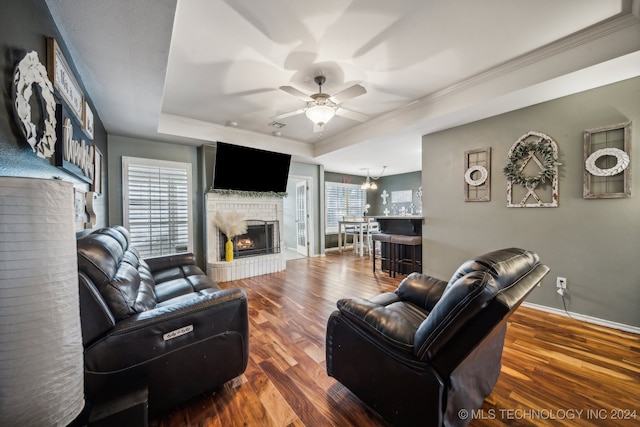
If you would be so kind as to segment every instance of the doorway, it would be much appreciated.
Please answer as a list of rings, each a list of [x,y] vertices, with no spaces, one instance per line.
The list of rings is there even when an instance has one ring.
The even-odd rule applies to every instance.
[[[310,200],[310,192],[312,177],[290,175],[287,186],[287,196],[284,200],[283,206],[284,222],[283,226],[286,260],[302,258],[312,256],[312,220]]]

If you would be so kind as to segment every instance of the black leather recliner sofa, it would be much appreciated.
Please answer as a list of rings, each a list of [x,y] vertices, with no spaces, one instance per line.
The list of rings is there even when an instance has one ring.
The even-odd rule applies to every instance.
[[[85,393],[89,402],[105,389],[126,389],[129,384],[144,384],[148,389],[149,413],[159,413],[202,393],[217,388],[227,381],[243,373],[247,365],[249,339],[247,295],[242,289],[221,289],[198,268],[192,253],[142,260],[134,247],[130,246],[129,231],[120,225],[97,230],[77,240],[82,333],[84,346]]]
[[[328,321],[326,341],[327,374],[334,377],[393,425],[414,426],[463,426],[470,422],[473,411],[478,409],[494,387],[501,369],[501,359],[508,318],[549,271],[536,254],[522,249],[512,248],[488,253],[463,263],[448,282],[417,273],[408,275],[393,293],[384,293],[369,299],[341,299]]]

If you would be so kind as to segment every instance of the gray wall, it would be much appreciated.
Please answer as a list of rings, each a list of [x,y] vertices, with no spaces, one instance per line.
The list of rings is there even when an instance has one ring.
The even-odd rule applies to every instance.
[[[423,205],[425,220],[423,243],[423,264],[425,273],[445,279],[466,259],[493,249],[515,246],[535,251],[552,270],[540,286],[527,298],[530,302],[563,310],[563,302],[555,287],[556,276],[568,278],[567,310],[585,315],[633,326],[640,326],[640,173],[636,159],[640,154],[640,77],[627,81],[566,97],[456,128],[423,137]],[[560,158],[559,185],[559,208],[506,208],[506,179],[502,172],[509,148],[522,135],[532,130],[542,132],[554,138],[559,147]],[[583,130],[621,123],[633,120],[631,157],[633,166],[632,198],[583,200]],[[492,146],[491,202],[463,202],[464,151]]]
[[[413,203],[414,207],[414,214],[418,216],[418,208],[420,207],[419,200],[416,193],[422,184],[421,179],[422,174],[421,171],[382,177],[376,181],[378,187],[377,190],[368,190],[367,200],[371,207],[369,211],[369,215],[384,215],[384,210],[388,208],[390,212],[389,215],[392,215],[392,205],[391,193],[394,191],[402,191],[411,190],[412,194],[412,203],[407,203],[397,204],[397,209],[403,206],[408,210]],[[383,204],[383,200],[380,196],[382,195],[385,189],[389,195],[387,199],[387,205]]]
[[[353,184],[360,185],[366,180],[366,176],[361,176],[345,174],[332,172],[325,172],[325,182],[333,182]]]

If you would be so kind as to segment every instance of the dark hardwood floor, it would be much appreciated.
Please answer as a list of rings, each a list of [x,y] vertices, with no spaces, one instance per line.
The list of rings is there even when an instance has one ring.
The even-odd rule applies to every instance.
[[[246,372],[217,390],[195,399],[163,416],[151,419],[151,427],[189,426],[385,426],[384,421],[338,382],[325,374],[325,329],[327,320],[339,298],[354,296],[366,297],[395,289],[402,277],[393,279],[381,272],[372,273],[370,259],[356,257],[350,252],[328,253],[326,257],[288,261],[284,272],[219,284],[224,288],[241,287],[247,291],[250,309],[250,358]],[[640,426],[640,336],[587,323],[521,306],[512,317],[508,327],[500,377],[497,384],[471,422],[470,426]]]

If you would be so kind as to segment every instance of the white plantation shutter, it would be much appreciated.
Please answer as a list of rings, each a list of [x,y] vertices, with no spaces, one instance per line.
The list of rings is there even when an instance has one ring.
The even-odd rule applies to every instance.
[[[350,216],[362,216],[364,212],[366,201],[366,191],[361,189],[359,185],[330,182],[325,182],[325,197],[326,205],[325,209],[326,221],[326,233],[338,233],[338,223],[345,215]]]
[[[190,199],[191,195],[191,163],[163,161],[122,156],[123,172],[123,224],[130,232],[132,245],[139,251],[142,258],[192,251],[192,220]]]

